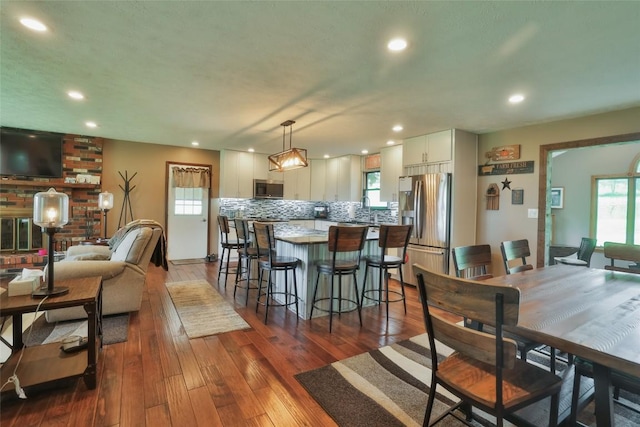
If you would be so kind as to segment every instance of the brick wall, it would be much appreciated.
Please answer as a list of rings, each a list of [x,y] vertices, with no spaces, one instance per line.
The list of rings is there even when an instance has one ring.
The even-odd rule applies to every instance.
[[[98,196],[101,191],[101,185],[75,184],[65,183],[66,178],[75,178],[79,174],[98,176],[102,176],[103,138],[92,138],[75,135],[65,135],[63,145],[63,178],[26,178],[20,181],[7,177],[1,177],[0,184],[0,217],[15,216],[15,212],[32,217],[33,197],[37,192],[48,190],[51,186],[69,196],[69,222],[56,236],[56,240],[65,246],[83,240],[89,237],[99,237],[101,228],[101,212],[98,208]]]

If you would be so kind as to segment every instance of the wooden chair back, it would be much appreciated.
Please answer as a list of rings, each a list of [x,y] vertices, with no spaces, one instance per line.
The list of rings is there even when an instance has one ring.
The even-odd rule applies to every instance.
[[[363,248],[368,227],[362,226],[330,226],[328,234],[328,249],[332,252],[350,252],[361,251]]]
[[[492,262],[491,253],[491,247],[486,243],[481,245],[474,245],[457,247],[452,249],[452,254],[456,275],[458,277],[474,280],[482,280],[494,277],[488,272],[488,268]]]
[[[230,227],[228,217],[223,215],[219,215],[218,218],[219,230],[220,228],[221,242],[223,244],[227,244],[229,243],[229,239]]]
[[[248,220],[236,218],[234,222],[236,230],[236,234],[239,240],[246,246],[250,240],[250,236]]]
[[[412,229],[412,225],[381,225],[380,227],[378,245],[381,250],[381,257],[383,258],[389,248],[402,248],[401,260],[405,260],[406,249],[410,241]]]
[[[268,256],[270,262],[272,261],[272,257],[275,256],[275,239],[273,227],[273,224],[269,223],[254,222],[253,226],[256,244],[258,253],[262,255],[263,254]]]
[[[604,242],[604,254],[605,258],[610,259],[610,264],[605,266],[606,270],[620,271],[640,274],[640,268],[635,268],[623,267],[615,265],[615,261],[625,261],[633,263],[637,265],[640,264],[640,245],[623,244],[611,242]]]
[[[590,265],[590,260],[596,246],[597,240],[590,238],[584,237],[581,239],[581,243],[577,253],[577,258],[587,263],[587,267],[591,266]]]
[[[501,242],[500,248],[505,268],[507,274],[510,274],[533,269],[532,265],[527,263],[526,258],[527,257],[531,256],[528,241],[527,239],[519,239],[521,240],[505,241]],[[514,260],[521,260],[521,263],[514,266],[510,266],[510,262]]]

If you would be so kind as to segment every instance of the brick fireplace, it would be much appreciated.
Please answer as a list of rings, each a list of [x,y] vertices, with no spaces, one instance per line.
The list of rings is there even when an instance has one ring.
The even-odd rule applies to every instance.
[[[37,234],[39,227],[33,227],[31,223],[34,196],[37,192],[46,191],[52,187],[57,191],[66,193],[69,197],[69,222],[56,235],[56,250],[63,250],[67,247],[87,239],[98,237],[101,229],[101,213],[98,207],[98,196],[101,191],[101,184],[73,183],[78,174],[102,178],[103,138],[92,138],[76,135],[65,135],[63,145],[63,176],[59,178],[20,178],[8,176],[0,176],[0,254],[1,268],[6,269],[9,264],[13,264],[12,255],[23,260],[39,248],[47,247],[46,235]]]

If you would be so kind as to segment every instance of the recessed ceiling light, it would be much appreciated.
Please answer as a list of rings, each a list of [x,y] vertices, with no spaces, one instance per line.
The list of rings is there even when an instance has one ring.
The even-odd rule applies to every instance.
[[[398,125],[393,126],[392,130],[395,132],[399,132],[403,130],[403,126],[398,124]]]
[[[20,23],[24,26],[35,31],[37,31],[42,32],[47,30],[47,27],[41,22],[35,19],[31,18],[20,18]]]
[[[395,143],[395,141],[391,140],[389,140],[385,143],[388,145],[394,145]]]
[[[394,51],[400,51],[404,50],[407,46],[407,41],[404,39],[400,38],[396,38],[389,41],[389,42],[387,46],[389,50]]]
[[[193,146],[199,146],[199,142],[197,141],[192,141],[191,144]]]
[[[364,149],[360,152],[363,154],[368,154],[368,150]]]
[[[84,95],[81,92],[72,90],[72,91],[67,92],[67,93],[69,97],[77,100],[81,100],[84,99]]]
[[[87,127],[93,128],[96,128],[97,126],[96,122],[89,121],[85,122],[85,124]]]
[[[324,157],[326,159],[330,157],[328,154],[324,154],[323,158]]]
[[[509,103],[514,104],[520,103],[521,102],[525,99],[524,95],[520,94],[515,94],[509,97]]]
[[[254,151],[255,153],[255,149],[251,148],[249,148],[248,151],[249,152],[253,153]]]

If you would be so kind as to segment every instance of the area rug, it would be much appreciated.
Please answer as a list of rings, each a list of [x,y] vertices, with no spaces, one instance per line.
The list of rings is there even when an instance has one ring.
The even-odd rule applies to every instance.
[[[200,264],[205,263],[205,259],[199,258],[197,259],[189,259],[173,260],[169,261],[174,265],[183,265]]]
[[[173,282],[165,283],[188,338],[194,338],[250,328],[241,316],[237,314],[231,305],[225,301],[221,295],[205,280],[196,280],[192,281]]]
[[[78,320],[64,321],[53,323],[47,323],[43,314],[23,333],[25,344],[29,346],[58,342],[68,336],[75,335],[88,336],[88,325],[86,320]],[[114,315],[104,316],[102,321],[103,329],[103,344],[107,345],[127,341],[128,335],[129,313]]]
[[[413,338],[316,369],[296,375],[296,379],[305,387],[310,394],[340,426],[356,427],[375,426],[421,426],[428,397],[431,374],[427,335],[423,334]],[[615,404],[616,426],[640,426],[640,415]],[[432,416],[442,413],[458,399],[442,388],[438,388],[438,393]],[[587,407],[581,414],[579,420],[589,426],[595,426],[592,407]],[[438,426],[463,426],[458,420],[449,415]],[[439,357],[444,357],[452,351],[443,346],[437,350],[444,352]],[[533,358],[543,364],[548,363],[541,355]],[[491,419],[488,415],[478,412],[478,416]],[[629,398],[637,401],[637,397],[627,396]]]

